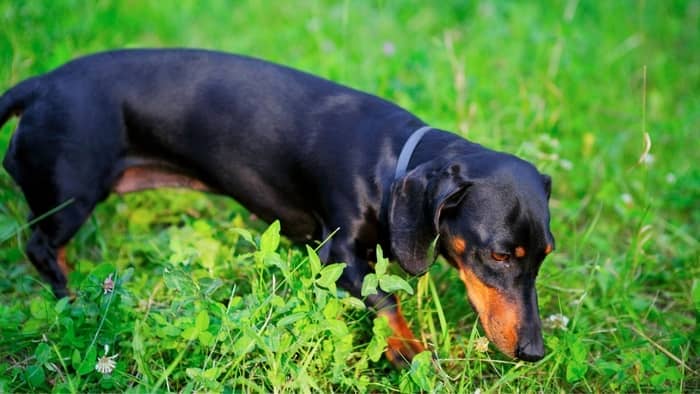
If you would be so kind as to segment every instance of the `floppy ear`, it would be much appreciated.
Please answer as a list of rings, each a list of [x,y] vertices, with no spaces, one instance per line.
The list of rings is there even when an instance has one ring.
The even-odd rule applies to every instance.
[[[419,275],[425,272],[437,257],[436,244],[439,233],[439,224],[440,214],[443,210],[455,207],[461,202],[470,183],[463,176],[460,166],[456,164],[441,169],[434,167],[434,163],[427,163],[414,169],[404,177],[394,182],[390,199],[388,219],[392,251],[400,266],[407,272],[413,275]]]

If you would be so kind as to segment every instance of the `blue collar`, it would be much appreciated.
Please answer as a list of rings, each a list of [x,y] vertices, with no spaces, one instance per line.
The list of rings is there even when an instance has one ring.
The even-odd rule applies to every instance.
[[[399,155],[396,168],[394,180],[397,180],[405,175],[409,162],[416,147],[422,138],[433,127],[427,126],[423,126],[413,132],[404,144]]]

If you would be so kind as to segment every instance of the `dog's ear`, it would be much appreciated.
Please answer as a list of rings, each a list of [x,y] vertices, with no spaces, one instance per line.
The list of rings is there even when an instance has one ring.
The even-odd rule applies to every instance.
[[[437,257],[436,246],[439,233],[439,222],[441,212],[459,205],[465,195],[470,182],[466,180],[459,165],[455,164],[441,168],[436,168],[434,163],[427,163],[414,169],[404,177],[394,182],[390,199],[388,219],[392,251],[401,267],[407,272],[413,275],[419,275],[425,272]]]

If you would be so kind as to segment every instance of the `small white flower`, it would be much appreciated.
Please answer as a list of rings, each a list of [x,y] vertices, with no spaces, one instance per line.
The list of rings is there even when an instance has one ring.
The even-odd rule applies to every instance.
[[[482,394],[482,392],[480,388],[477,388],[474,392],[473,394]]]
[[[567,326],[569,322],[569,318],[562,314],[553,314],[548,317],[544,322],[545,326],[552,329],[556,329],[567,330]]]
[[[115,284],[113,279],[113,275],[111,272],[108,277],[103,281],[102,287],[104,292],[103,294],[107,294],[112,292],[114,290],[114,286]]]
[[[655,158],[653,154],[648,153],[642,157],[642,162],[647,165],[650,165],[654,163]]]
[[[488,351],[489,340],[485,337],[479,337],[481,338],[477,338],[474,342],[474,350],[480,353],[484,353]]]
[[[118,354],[111,356],[106,356],[109,350],[109,346],[105,345],[104,349],[106,353],[101,357],[98,360],[95,367],[96,371],[97,371],[103,374],[111,374],[116,366],[116,361],[115,361],[118,356]]]
[[[621,196],[622,201],[627,205],[631,205],[633,201],[633,197],[628,193],[623,193]]]
[[[396,49],[395,45],[391,42],[387,41],[388,42],[384,42],[383,45],[382,50],[383,48],[383,53],[387,56],[391,56],[395,54],[396,50]]]

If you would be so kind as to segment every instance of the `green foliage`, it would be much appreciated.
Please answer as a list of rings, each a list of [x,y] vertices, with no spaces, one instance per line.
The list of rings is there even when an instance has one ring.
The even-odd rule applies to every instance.
[[[557,250],[545,262],[537,282],[543,319],[556,314],[568,316],[570,324],[545,328],[547,357],[536,365],[512,361],[476,345],[479,329],[459,278],[443,261],[418,280],[405,281],[377,250],[376,273],[365,280],[363,294],[396,289],[413,330],[438,354],[436,363],[424,352],[405,371],[395,371],[381,358],[390,330],[385,319],[372,320],[362,301],[334,288],[344,262],[322,266],[313,248],[292,247],[280,234],[279,222],[266,226],[229,199],[191,192],[149,192],[110,198],[99,207],[68,247],[68,258],[76,267],[69,280],[76,300],[55,300],[25,257],[27,207],[9,176],[0,170],[0,392],[228,391],[417,392],[513,392],[676,392],[700,390],[700,173],[695,162],[700,111],[700,6],[697,1],[593,2],[554,0],[545,2],[454,1],[294,2],[186,0],[173,7],[150,1],[61,2],[0,1],[0,89],[80,55],[113,47],[178,46],[203,47],[253,55],[312,72],[399,103],[433,125],[528,159],[553,177],[552,224]],[[5,151],[17,122],[13,119],[0,132],[0,152]],[[97,372],[95,364],[109,365],[114,362],[111,374]],[[105,293],[103,286],[111,277],[115,290]],[[652,144],[645,156],[645,131]]]
[[[413,290],[407,281],[398,275],[388,274],[387,270],[389,266],[389,261],[383,256],[383,252],[380,245],[377,246],[376,257],[375,272],[365,276],[361,290],[361,294],[363,297],[376,294],[378,293],[378,288],[388,293],[393,293],[401,290],[411,295],[413,294]]]

